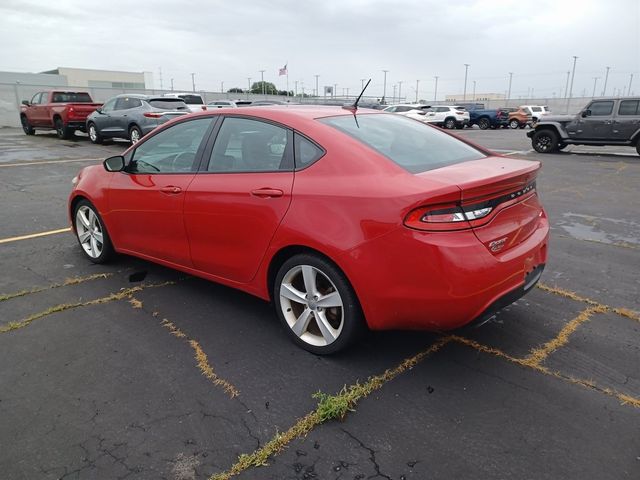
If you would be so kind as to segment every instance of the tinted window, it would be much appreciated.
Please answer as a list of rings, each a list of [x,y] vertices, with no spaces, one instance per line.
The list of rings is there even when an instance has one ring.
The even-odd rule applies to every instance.
[[[420,122],[413,121],[402,116],[379,114],[363,114],[356,117],[351,115],[325,118],[318,120],[329,125],[358,140],[384,155],[400,166],[413,173],[426,171],[466,161],[485,158],[484,154],[472,147],[452,137],[447,134]]]
[[[613,101],[598,101],[592,103],[588,108],[591,112],[591,116],[602,116],[611,115],[613,108]]]
[[[302,169],[310,165],[319,159],[325,154],[324,150],[306,138],[296,133],[294,136],[295,164],[296,169]]]
[[[135,151],[132,160],[126,170],[131,173],[174,173],[189,172],[193,170],[196,154],[203,138],[214,117],[208,117],[179,123],[174,125],[143,142]]]
[[[287,150],[287,129],[260,121],[249,119],[230,117],[225,119],[215,141],[208,167],[209,172],[246,172],[267,171],[290,170],[289,162],[285,158]]]
[[[181,98],[184,102],[185,103],[189,105],[200,105],[204,104],[203,99],[198,95],[180,95],[179,98]]]
[[[139,98],[123,97],[118,98],[114,108],[116,110],[124,110],[134,108],[141,106],[141,102]]]
[[[636,100],[628,100],[626,101],[621,101],[618,112],[619,115],[636,115],[640,114],[639,108],[640,101]]]
[[[52,103],[92,103],[92,100],[88,93],[82,92],[54,92],[52,96]]]
[[[540,107],[531,107],[531,110],[534,112],[541,112],[542,110],[542,108]]]
[[[151,99],[147,101],[152,107],[164,110],[187,110],[188,108],[183,100],[178,98],[174,99],[166,98],[161,99]]]

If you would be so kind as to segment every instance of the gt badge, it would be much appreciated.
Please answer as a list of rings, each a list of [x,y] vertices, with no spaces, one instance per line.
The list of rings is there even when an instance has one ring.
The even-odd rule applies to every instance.
[[[505,237],[498,240],[493,241],[489,243],[489,247],[492,252],[497,252],[501,250],[504,246],[508,238],[509,237]]]

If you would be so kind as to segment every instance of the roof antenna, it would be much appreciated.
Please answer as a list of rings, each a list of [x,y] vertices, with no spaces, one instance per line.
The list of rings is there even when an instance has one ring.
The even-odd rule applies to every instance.
[[[367,88],[371,81],[371,79],[369,79],[362,91],[355,101],[353,105],[345,105],[341,108],[349,110],[355,113],[357,110],[359,101]]]

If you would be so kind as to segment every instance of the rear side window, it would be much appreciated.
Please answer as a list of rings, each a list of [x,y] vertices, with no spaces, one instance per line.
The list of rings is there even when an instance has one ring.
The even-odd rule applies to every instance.
[[[588,107],[591,112],[591,116],[602,116],[611,115],[613,108],[613,101],[595,101]]]
[[[52,103],[92,103],[92,100],[89,94],[84,92],[54,92],[52,96]]]
[[[627,100],[625,101],[621,101],[618,112],[619,115],[640,115],[640,108],[639,110],[640,101],[636,100]]]
[[[151,99],[147,101],[152,107],[164,110],[187,110],[188,108],[185,103],[182,99],[170,99],[167,98],[163,99]]]
[[[323,118],[319,121],[335,128],[379,152],[403,168],[412,173],[418,173],[451,165],[471,160],[487,158],[482,152],[447,134],[427,125],[407,118],[403,116],[380,114],[361,114],[356,116],[350,115]]]
[[[296,133],[294,136],[294,146],[295,164],[296,170],[303,169],[320,159],[325,154],[324,150],[303,136]]]

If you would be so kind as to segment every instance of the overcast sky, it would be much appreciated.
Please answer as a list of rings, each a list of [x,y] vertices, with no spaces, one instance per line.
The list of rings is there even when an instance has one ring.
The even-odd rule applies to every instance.
[[[288,63],[289,87],[293,91],[295,81],[308,92],[315,87],[315,74],[320,75],[319,86],[337,84],[338,94],[348,87],[350,95],[360,88],[362,78],[372,78],[369,95],[383,96],[383,68],[387,73],[387,98],[400,80],[403,95],[415,100],[416,79],[420,79],[420,98],[433,99],[435,75],[439,76],[438,97],[463,91],[465,63],[469,64],[467,90],[470,94],[475,79],[477,92],[507,92],[510,72],[514,72],[511,97],[526,96],[532,88],[536,97],[564,96],[567,74],[572,67],[574,55],[578,56],[573,95],[591,94],[597,76],[597,93],[602,91],[606,67],[611,66],[606,93],[629,86],[630,73],[634,75],[632,89],[640,95],[640,0],[455,0],[383,0],[297,1],[287,0],[193,1],[159,0],[151,1],[111,0],[107,2],[68,1],[0,0],[0,70],[38,72],[59,67],[70,67],[153,72],[156,87],[160,87],[159,68],[165,89],[173,77],[175,90],[191,90],[191,72],[195,72],[196,88],[213,91],[235,87],[247,88],[247,76],[257,81],[263,68],[264,78],[284,90],[287,77],[278,77],[278,69]]]

